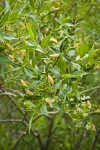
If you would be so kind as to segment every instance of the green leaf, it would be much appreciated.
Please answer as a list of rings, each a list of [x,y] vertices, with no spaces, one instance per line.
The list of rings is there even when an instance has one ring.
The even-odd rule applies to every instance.
[[[33,74],[31,70],[27,69],[24,68],[24,71],[27,76],[31,78],[33,78]]]
[[[47,108],[46,104],[42,104],[40,108],[41,113],[46,116],[48,116]]]
[[[33,52],[32,56],[33,54],[32,59],[32,65],[34,69],[35,67],[35,50],[33,50]]]
[[[24,47],[30,50],[32,50],[32,48],[35,48],[35,50],[41,53],[44,53],[40,45],[38,45],[35,43],[31,41],[26,41],[26,46]]]
[[[58,61],[58,66],[62,74],[66,72],[66,69],[67,65],[65,60],[64,59],[63,54],[60,54]]]
[[[60,109],[60,113],[59,111],[60,115],[60,117],[62,117],[65,111],[64,110],[64,104],[63,102]]]
[[[33,9],[34,7],[34,0],[29,0],[30,4],[32,7]]]
[[[29,34],[32,40],[34,41],[35,40],[35,36],[32,30],[32,27],[28,24],[26,25],[29,32]]]
[[[4,39],[8,40],[12,40],[17,39],[19,38],[16,38],[13,36],[7,33],[2,33],[2,34],[4,38]]]
[[[84,55],[89,53],[89,45],[87,44],[84,44],[80,45],[80,46],[77,50],[79,55],[80,55],[81,58],[85,56]]]
[[[53,67],[51,67],[47,69],[56,75],[60,76],[60,73],[58,69]]]
[[[29,89],[37,87],[35,86],[39,84],[40,86],[41,82],[40,80],[35,80],[26,88]]]
[[[9,16],[10,12],[8,11],[2,18],[0,21],[0,27],[4,26],[5,25],[6,25],[9,20]]]
[[[43,48],[47,45],[49,40],[51,36],[52,35],[49,35],[45,37],[44,38],[41,43],[41,47]]]
[[[81,18],[77,20],[76,23],[79,23],[83,21],[84,19],[85,18]]]
[[[16,64],[16,63],[10,60],[6,55],[2,54],[1,56],[0,54],[0,63],[5,63]]]
[[[78,100],[80,100],[80,93],[77,85],[76,82],[73,82],[72,84],[72,88],[74,92],[76,97],[77,97]]]
[[[29,99],[28,101],[24,102],[24,106],[25,106],[27,110],[34,110],[35,106],[36,107]]]
[[[5,0],[5,13],[7,13],[9,11],[10,7],[8,0]]]
[[[3,42],[4,42],[4,38],[2,33],[0,33],[0,41]]]
[[[29,123],[28,130],[30,134],[30,132],[31,128],[34,115],[34,111],[29,121]]]
[[[78,71],[76,71],[72,73],[70,77],[73,78],[81,77],[88,74],[89,73],[84,72],[86,71],[80,70]]]

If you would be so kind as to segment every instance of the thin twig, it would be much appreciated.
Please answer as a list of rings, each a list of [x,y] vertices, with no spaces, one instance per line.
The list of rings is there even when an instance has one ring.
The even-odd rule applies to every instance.
[[[93,90],[95,90],[100,89],[100,85],[95,87],[82,91],[81,94],[83,94],[89,92]]]
[[[40,134],[37,130],[33,131],[31,127],[30,132],[31,134],[37,138],[39,144],[40,150],[43,150],[43,146],[42,141],[40,135]],[[23,121],[23,125],[27,127],[28,127],[28,122]]]
[[[98,141],[98,139],[100,135],[100,128],[99,128],[96,134],[93,142],[90,148],[90,150],[95,150],[95,146]]]
[[[68,10],[63,12],[67,14],[69,13],[69,10],[70,12],[73,7],[74,9],[74,4],[72,4],[66,9]]]
[[[85,135],[86,135],[86,131],[83,131],[77,143],[75,143],[75,145],[74,149],[77,150],[75,149],[79,150],[81,146]]]
[[[22,120],[9,119],[5,120],[0,120],[0,123],[10,123],[17,122],[22,123]]]
[[[23,138],[23,140],[25,143],[26,144],[29,146],[30,150],[33,150],[33,148],[31,144],[31,142],[30,144],[28,140],[27,142],[27,140]]]
[[[23,111],[20,109],[15,101],[12,97],[11,95],[5,95],[8,96],[9,100],[12,101],[12,102],[17,108],[19,112],[23,115],[24,115]],[[3,87],[2,90],[2,91],[6,93],[6,91]]]
[[[7,95],[14,96],[14,97],[18,96],[12,93],[6,92],[2,92],[4,93],[0,93],[0,96]]]
[[[52,130],[54,122],[54,116],[53,116],[50,121],[50,124],[49,124],[47,136],[44,148],[44,150],[48,150],[49,142],[50,144],[50,139],[52,132]]]
[[[76,19],[77,13],[77,0],[74,0],[74,15]]]
[[[35,130],[35,136],[37,137],[40,148],[40,150],[44,150],[42,140],[39,132],[37,131],[39,130]]]
[[[84,18],[86,18],[90,11],[93,5],[94,4],[91,4],[87,12],[86,13]]]
[[[27,133],[28,132],[23,132],[21,136],[20,136],[12,149],[12,150],[16,150],[19,143],[24,137]]]

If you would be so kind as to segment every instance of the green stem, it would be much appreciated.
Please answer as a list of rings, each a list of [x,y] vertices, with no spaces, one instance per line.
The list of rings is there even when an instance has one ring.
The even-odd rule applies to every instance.
[[[100,85],[95,87],[82,91],[81,94],[83,94],[89,92],[93,90],[99,89],[100,87]]]

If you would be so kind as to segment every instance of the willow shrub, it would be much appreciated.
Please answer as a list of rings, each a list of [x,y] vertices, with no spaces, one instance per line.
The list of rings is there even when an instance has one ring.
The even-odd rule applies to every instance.
[[[0,133],[1,131],[0,139],[2,139],[0,145],[2,149],[30,149],[39,150],[37,149],[46,150],[56,149],[67,150],[77,149],[86,150],[93,149],[98,150],[100,146],[98,143],[99,123],[98,124],[99,119],[98,115],[100,112],[100,107],[98,103],[98,89],[100,88],[99,81],[99,71],[100,66],[99,55],[99,29],[98,25],[99,21],[99,1],[61,0],[62,1],[46,0],[42,1],[28,0],[30,1],[20,0],[15,1],[11,0],[7,0],[1,2],[0,11],[0,15],[1,19],[0,24],[0,73],[1,87],[0,91],[1,107],[0,105],[1,113],[1,125]],[[95,92],[97,96],[94,96]]]

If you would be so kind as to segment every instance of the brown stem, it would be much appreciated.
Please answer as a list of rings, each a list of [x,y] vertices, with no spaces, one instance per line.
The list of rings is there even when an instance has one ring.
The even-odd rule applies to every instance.
[[[35,136],[37,137],[40,148],[40,150],[44,150],[43,145],[40,134],[37,129],[36,131],[35,129]]]
[[[31,144],[31,142],[30,144],[28,140],[27,142],[27,140],[23,138],[23,140],[25,143],[26,144],[29,146],[30,150],[33,150],[33,148]]]
[[[96,134],[93,142],[90,148],[90,150],[95,150],[95,146],[98,141],[98,139],[100,135],[100,128],[99,128]]]
[[[22,123],[22,120],[9,119],[5,119],[7,120],[0,120],[0,123],[11,123],[9,122],[13,123],[11,122],[17,122]]]
[[[82,94],[95,90],[100,89],[100,84],[99,86],[93,87],[89,89],[87,89],[81,92],[81,94]]]
[[[19,112],[23,115],[24,115],[23,111],[19,108],[17,104],[14,100],[11,95],[7,95],[10,101],[12,101],[12,102],[17,108]],[[7,92],[6,91],[3,87],[2,90],[3,92]]]
[[[24,137],[27,133],[28,132],[22,132],[24,133],[20,136],[12,149],[12,150],[16,150],[19,143]]]
[[[74,10],[74,15],[76,19],[77,13],[77,0],[74,0],[74,5],[75,9]]]
[[[88,11],[86,13],[84,18],[86,18],[90,11],[93,5],[94,4],[91,4]]]
[[[44,148],[44,150],[48,150],[49,142],[50,144],[50,139],[52,132],[52,130],[54,122],[54,116],[53,116],[50,121],[50,123],[48,127],[48,131],[46,140]]]
[[[37,138],[39,144],[40,150],[44,150],[43,147],[43,146],[40,134],[37,130],[33,131],[34,130],[30,129],[30,133]],[[28,127],[28,122],[23,121],[24,126]]]
[[[74,150],[77,150],[75,149],[79,150],[81,146],[85,135],[86,135],[86,131],[83,131],[77,143],[75,143],[75,145]]]

